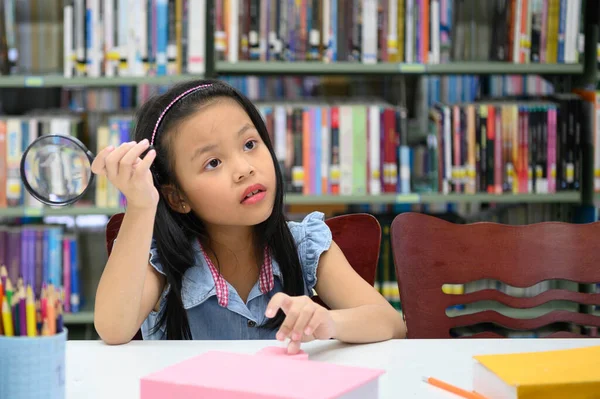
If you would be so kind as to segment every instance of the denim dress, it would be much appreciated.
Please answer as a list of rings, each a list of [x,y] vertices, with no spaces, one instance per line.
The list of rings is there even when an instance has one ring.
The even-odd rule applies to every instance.
[[[226,340],[275,339],[276,331],[259,327],[268,321],[264,314],[267,306],[273,295],[282,290],[282,275],[276,259],[271,260],[272,276],[270,290],[266,291],[258,279],[249,293],[246,303],[241,299],[234,287],[224,280],[216,284],[220,277],[213,274],[200,245],[195,241],[196,256],[194,265],[185,272],[182,284],[182,302],[187,314],[193,340]],[[331,231],[324,221],[324,215],[319,212],[313,212],[305,217],[301,222],[287,222],[295,243],[300,261],[304,283],[304,294],[311,297],[317,280],[316,271],[321,254],[330,248],[332,238]],[[163,339],[164,326],[155,332],[154,327],[163,308],[169,289],[168,284],[160,297],[158,312],[153,309],[141,326],[143,340]],[[150,264],[160,273],[164,275],[164,270],[153,239],[150,252]],[[222,295],[217,296],[217,288],[226,286],[224,301]]]

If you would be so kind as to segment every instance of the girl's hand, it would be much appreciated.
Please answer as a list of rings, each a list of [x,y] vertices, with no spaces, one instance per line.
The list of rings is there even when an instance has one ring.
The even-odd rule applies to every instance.
[[[108,179],[115,187],[121,191],[126,198],[128,208],[146,209],[157,206],[159,198],[158,192],[153,183],[152,175],[149,169],[156,155],[155,150],[151,150],[142,160],[140,156],[149,146],[148,140],[146,139],[138,143],[132,142],[121,144],[118,148],[109,147],[105,148],[97,155],[92,164],[92,172],[98,175],[106,175]]]
[[[331,316],[331,312],[316,303],[307,296],[291,297],[281,292],[274,295],[267,307],[266,316],[270,318],[274,317],[280,308],[287,315],[281,326],[276,336],[278,340],[283,341],[289,337],[291,341],[288,346],[288,353],[294,354],[299,351],[301,342],[316,339],[325,340],[335,337],[335,325]]]

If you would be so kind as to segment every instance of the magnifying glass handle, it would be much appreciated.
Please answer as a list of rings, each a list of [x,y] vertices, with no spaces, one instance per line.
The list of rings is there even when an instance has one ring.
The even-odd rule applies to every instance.
[[[147,155],[150,150],[154,149],[154,147],[155,146],[151,145],[140,155],[140,159],[142,159]]]

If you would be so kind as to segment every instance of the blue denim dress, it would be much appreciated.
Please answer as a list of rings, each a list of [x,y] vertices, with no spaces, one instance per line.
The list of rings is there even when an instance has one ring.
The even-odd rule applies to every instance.
[[[229,294],[227,306],[223,307],[218,303],[214,279],[207,265],[200,245],[195,241],[196,252],[195,265],[186,271],[182,285],[182,301],[188,317],[192,339],[197,340],[227,340],[274,339],[277,331],[260,328],[267,320],[264,314],[271,297],[282,290],[282,275],[276,259],[272,259],[272,267],[274,278],[274,287],[272,291],[262,294],[258,280],[251,290],[245,304],[237,293],[234,287],[227,283]],[[301,222],[288,222],[288,226],[295,241],[302,268],[306,295],[311,296],[317,280],[316,273],[320,255],[330,247],[332,239],[331,231],[324,221],[324,215],[319,212],[313,212],[305,217]],[[143,340],[164,339],[163,328],[153,333],[154,327],[163,308],[169,288],[167,285],[161,296],[158,311],[152,311],[143,323],[141,328]],[[150,263],[160,273],[165,274],[153,240],[150,252]]]

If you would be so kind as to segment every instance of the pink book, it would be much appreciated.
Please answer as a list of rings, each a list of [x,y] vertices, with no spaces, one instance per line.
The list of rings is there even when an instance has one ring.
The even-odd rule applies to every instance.
[[[547,157],[547,167],[548,189],[549,193],[556,193],[556,108],[551,107],[548,111],[548,131],[547,146],[548,150]]]
[[[199,398],[208,399],[271,399],[294,398],[328,399],[332,398],[355,399],[378,398],[378,377],[385,372],[380,370],[337,365],[329,363],[298,359],[281,352],[281,355],[274,354],[266,355],[263,350],[256,355],[212,351],[189,359],[141,378],[141,399],[160,399],[164,398],[177,399]]]
[[[70,245],[70,241],[69,237],[63,237],[63,275],[63,287],[65,296],[64,301],[64,311],[68,313],[71,311],[70,304],[70,295],[71,289],[70,285],[71,279],[71,266]]]

